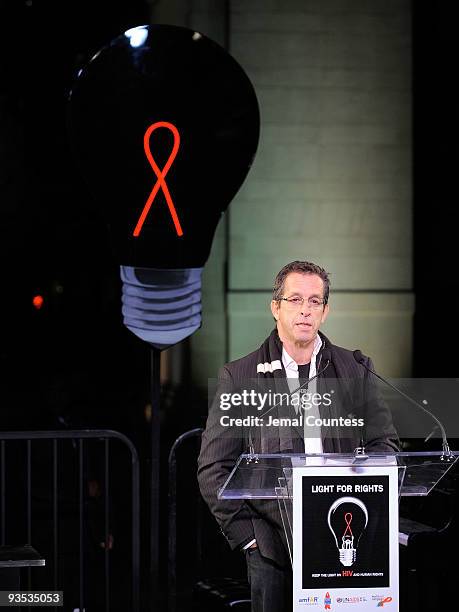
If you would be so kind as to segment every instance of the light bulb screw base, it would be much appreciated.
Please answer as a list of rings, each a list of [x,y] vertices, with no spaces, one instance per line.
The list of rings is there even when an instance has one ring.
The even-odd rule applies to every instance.
[[[343,548],[339,549],[339,555],[341,564],[347,567],[352,565],[355,561],[356,557],[356,549],[354,548]]]
[[[201,325],[201,282],[202,268],[176,269],[163,269],[120,266],[120,273],[122,284],[122,307],[123,321],[126,327],[139,338],[147,342],[155,348],[162,350],[180,342],[194,333]]]

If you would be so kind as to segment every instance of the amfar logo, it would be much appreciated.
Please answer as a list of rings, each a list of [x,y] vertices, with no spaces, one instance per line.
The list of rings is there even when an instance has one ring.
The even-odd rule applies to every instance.
[[[331,605],[332,601],[329,592],[327,592],[324,599],[324,609],[332,610],[331,609]]]
[[[299,603],[309,605],[314,605],[314,606],[319,604],[319,597],[317,596],[311,596],[313,595],[302,598],[301,597],[298,601]]]

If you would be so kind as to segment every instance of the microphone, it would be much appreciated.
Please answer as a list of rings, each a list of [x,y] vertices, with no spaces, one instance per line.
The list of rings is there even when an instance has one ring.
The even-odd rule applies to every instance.
[[[318,371],[315,375],[306,381],[296,389],[288,393],[290,397],[305,387],[307,389],[310,382],[314,380],[324,373],[329,366],[331,362],[331,352],[329,348],[324,348],[319,356],[319,360],[317,366]],[[249,455],[255,456],[253,441],[251,433],[252,425],[250,425],[248,433],[249,443]],[[260,418],[264,418],[270,411],[282,404],[282,401],[270,407],[267,411],[260,415]],[[327,362],[321,370],[320,367],[323,360]],[[251,462],[251,458],[246,461]]]
[[[365,362],[365,358],[360,350],[355,350],[353,353],[354,359],[367,370],[383,382],[394,390],[411,403],[419,408],[432,418],[436,423],[441,432],[443,441],[442,444],[443,454],[440,460],[447,461],[451,460],[454,456],[449,447],[444,427],[438,418],[421,404],[406,394],[401,390],[367,366]]]

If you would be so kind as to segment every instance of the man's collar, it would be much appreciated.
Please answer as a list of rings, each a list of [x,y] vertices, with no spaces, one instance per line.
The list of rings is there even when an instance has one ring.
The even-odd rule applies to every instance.
[[[288,353],[282,344],[282,362],[285,369],[289,368],[294,364],[297,369],[298,364],[294,360]],[[312,353],[311,360],[315,359],[321,348],[323,343],[322,339],[318,333],[314,341],[314,348]]]

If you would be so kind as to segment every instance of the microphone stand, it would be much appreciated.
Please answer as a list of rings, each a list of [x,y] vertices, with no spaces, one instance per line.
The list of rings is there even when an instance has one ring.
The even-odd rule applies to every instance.
[[[354,351],[354,359],[367,370],[398,393],[412,404],[419,408],[432,418],[436,423],[442,434],[442,447],[443,453],[440,459],[441,461],[450,462],[455,460],[454,455],[451,451],[447,439],[445,430],[439,419],[432,413],[423,406],[387,380],[385,379],[370,368],[364,363],[364,357],[360,351]]]

